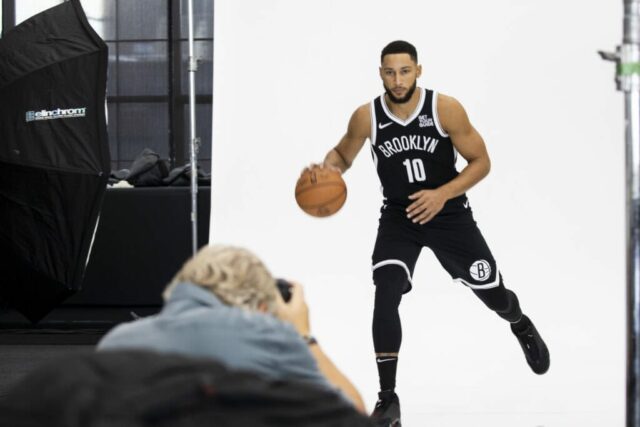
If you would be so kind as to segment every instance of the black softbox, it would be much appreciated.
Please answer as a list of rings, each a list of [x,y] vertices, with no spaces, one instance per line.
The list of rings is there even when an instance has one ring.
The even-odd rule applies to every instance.
[[[35,323],[67,297],[80,288],[110,170],[110,164],[105,115],[106,74],[108,55],[106,45],[90,26],[78,0],[72,0],[38,14],[6,33],[0,40],[0,298]]]

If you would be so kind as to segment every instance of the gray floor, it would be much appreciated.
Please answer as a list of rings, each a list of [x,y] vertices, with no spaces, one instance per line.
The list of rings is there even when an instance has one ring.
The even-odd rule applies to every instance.
[[[44,345],[40,344],[24,345],[10,345],[2,344],[0,348],[0,399],[4,398],[11,388],[26,375],[31,372],[43,363],[51,361],[69,354],[85,351],[92,351],[94,345]]]
[[[44,363],[78,352],[91,352],[98,341],[110,328],[121,322],[130,320],[138,315],[142,317],[156,313],[159,307],[89,307],[58,307],[36,324],[27,321],[25,317],[14,311],[6,308],[0,309],[0,399],[4,398],[12,387],[28,374]]]

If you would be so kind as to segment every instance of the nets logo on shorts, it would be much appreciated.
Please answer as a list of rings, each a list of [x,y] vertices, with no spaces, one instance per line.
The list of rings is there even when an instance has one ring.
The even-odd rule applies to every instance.
[[[469,270],[470,274],[475,280],[480,281],[484,281],[488,280],[491,275],[491,267],[489,263],[485,260],[476,260],[471,266]]]

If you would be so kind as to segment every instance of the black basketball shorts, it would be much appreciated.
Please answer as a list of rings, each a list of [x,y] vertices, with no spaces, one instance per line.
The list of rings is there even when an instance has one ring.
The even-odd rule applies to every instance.
[[[394,208],[390,206],[381,210],[377,237],[372,257],[372,267],[374,274],[377,269],[389,266],[404,269],[408,279],[403,292],[409,292],[412,287],[412,278],[416,262],[423,247],[427,247],[432,250],[436,257],[455,282],[460,282],[472,289],[489,289],[499,286],[499,273],[493,256],[474,220],[470,209],[440,215],[424,225],[415,224],[407,218],[404,209],[400,207]]]

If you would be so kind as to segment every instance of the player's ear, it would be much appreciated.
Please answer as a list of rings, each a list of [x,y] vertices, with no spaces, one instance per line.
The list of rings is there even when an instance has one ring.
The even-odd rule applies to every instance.
[[[421,76],[422,72],[422,67],[421,65],[417,65],[417,70],[416,77],[419,78]]]
[[[383,76],[383,70],[381,66],[379,68],[379,75],[381,78],[382,80]]]

